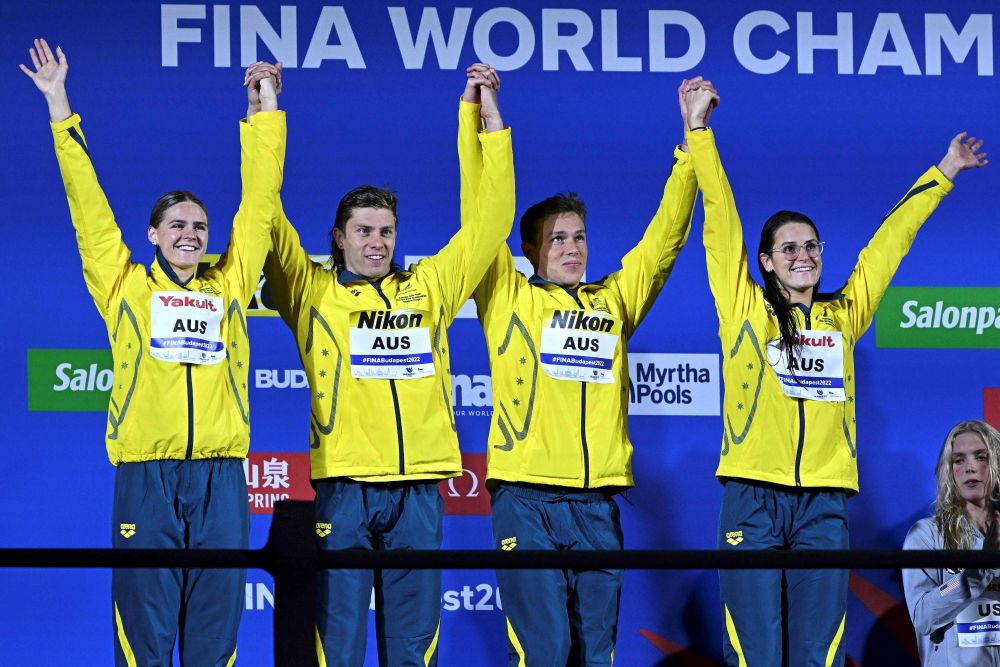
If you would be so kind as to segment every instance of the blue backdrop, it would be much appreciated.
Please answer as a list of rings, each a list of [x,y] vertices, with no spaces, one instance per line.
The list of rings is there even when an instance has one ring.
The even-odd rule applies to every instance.
[[[326,7],[313,2],[178,5],[119,1],[18,3],[0,9],[0,60],[7,105],[0,184],[5,215],[2,376],[7,406],[0,417],[5,467],[0,484],[0,546],[108,546],[113,473],[103,446],[107,334],[86,291],[41,97],[16,68],[36,36],[63,47],[71,63],[68,86],[72,108],[81,114],[98,174],[137,262],[152,259],[144,232],[153,200],[169,189],[193,189],[206,203],[212,223],[210,252],[222,252],[239,195],[237,120],[244,114],[243,64],[260,59],[284,59],[289,134],[283,201],[308,250],[320,255],[341,193],[360,183],[389,184],[401,197],[398,259],[434,253],[458,227],[456,108],[467,64],[487,60],[502,70],[501,110],[513,130],[519,215],[528,205],[559,190],[577,190],[589,205],[590,276],[605,275],[637,240],[656,207],[681,128],[674,91],[682,78],[701,73],[717,84],[723,100],[712,121],[751,244],[762,221],[780,207],[804,211],[817,222],[826,242],[824,286],[842,282],[883,216],[962,129],[1000,143],[995,2],[970,0],[948,3],[844,0],[833,10],[809,2],[558,2],[544,9],[533,3],[351,3]],[[1000,307],[999,166],[960,175],[956,188],[926,225],[893,281],[895,300],[857,347],[860,494],[849,504],[853,547],[894,549],[933,499],[932,469],[942,438],[956,420],[1000,414],[1000,328],[981,322]],[[699,201],[691,238],[657,304],[632,342],[635,398],[631,423],[637,486],[621,504],[628,549],[713,548],[721,488],[713,477],[721,441],[718,328],[705,273]],[[110,664],[112,643],[108,572],[10,570],[0,573],[6,603],[0,609],[0,665]],[[721,626],[716,572],[635,572],[626,574],[617,653],[618,665],[717,664],[721,658]],[[308,400],[292,338],[279,318],[252,319],[254,493],[273,494],[306,487],[299,467],[307,445]],[[464,317],[452,327],[458,425],[470,473],[446,493],[445,547],[491,547],[480,474],[490,413],[488,366],[479,323]],[[852,664],[906,664],[915,654],[897,572],[861,571],[853,575],[845,644]],[[504,633],[492,572],[446,572],[440,659],[446,665],[503,665]],[[269,665],[272,582],[261,572],[250,572],[239,653],[241,665]],[[941,324],[934,332],[907,326],[898,304],[936,305],[910,287],[941,287],[942,309],[979,306],[980,326]],[[708,368],[715,384],[683,411],[651,374],[679,363]],[[263,545],[271,516],[253,515],[252,544]]]

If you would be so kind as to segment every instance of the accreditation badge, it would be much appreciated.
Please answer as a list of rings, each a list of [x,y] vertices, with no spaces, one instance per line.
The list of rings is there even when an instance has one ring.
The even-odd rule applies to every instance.
[[[607,313],[599,311],[549,309],[544,312],[540,356],[540,364],[544,372],[554,379],[608,384],[616,381],[612,369],[615,352],[621,335],[621,322]]]
[[[979,598],[975,600],[959,613],[956,620],[956,627],[958,638],[958,646],[965,647],[1000,646],[1000,591],[994,590],[988,590]],[[995,588],[991,584],[990,589]]]
[[[431,317],[429,312],[415,309],[398,309],[394,310],[373,310],[355,311],[350,314],[351,327],[349,333],[351,373],[353,378],[372,379],[415,379],[434,375],[435,371],[432,353],[430,329]]]
[[[780,338],[768,343],[766,351],[767,358],[777,377],[785,394],[792,398],[831,402],[843,402],[846,398],[844,384],[844,349],[842,332],[809,330],[799,333],[801,346],[797,354],[790,358],[785,352]]]
[[[215,364],[226,358],[226,350],[221,338],[221,325],[224,307],[222,298],[195,292],[159,291],[152,293],[150,311],[150,354],[153,358],[169,362],[199,364]]]

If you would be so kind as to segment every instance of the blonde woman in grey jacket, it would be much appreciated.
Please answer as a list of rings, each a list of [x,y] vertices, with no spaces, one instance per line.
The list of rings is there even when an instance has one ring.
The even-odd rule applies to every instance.
[[[1000,666],[1000,569],[904,569],[902,573],[907,606],[915,629],[922,666]],[[937,490],[934,515],[920,520],[909,531],[903,549],[1000,549],[997,526],[1000,515],[996,508],[1000,495],[1000,431],[982,421],[966,421],[958,424],[950,431],[942,447],[936,468]]]

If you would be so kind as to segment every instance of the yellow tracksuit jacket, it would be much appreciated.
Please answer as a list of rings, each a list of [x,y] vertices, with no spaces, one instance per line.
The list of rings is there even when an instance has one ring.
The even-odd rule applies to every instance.
[[[249,122],[240,122],[242,201],[235,217],[229,246],[216,265],[181,287],[156,260],[149,268],[133,261],[95,174],[77,114],[52,126],[56,152],[77,237],[87,287],[107,325],[114,361],[114,381],[110,399],[106,443],[112,464],[165,459],[245,458],[249,443],[248,382],[249,348],[245,311],[256,288],[270,241],[270,229],[277,210],[285,147],[285,116],[282,111],[256,114]],[[226,359],[214,364],[190,364],[162,361],[151,356],[151,307],[157,291],[181,298],[217,297],[222,303],[221,341],[225,344]]]
[[[953,186],[935,166],[927,170],[887,216],[861,255],[845,285],[831,295],[820,295],[809,310],[795,309],[797,327],[802,333],[836,331],[842,332],[845,401],[827,402],[786,397],[764,353],[767,343],[780,337],[778,323],[748,269],[748,256],[733,196],[719,158],[712,130],[688,133],[687,138],[706,211],[704,234],[709,281],[719,318],[719,330],[723,351],[723,377],[725,388],[723,415],[724,434],[717,477],[757,480],[792,487],[832,487],[857,492],[854,346],[871,322],[886,288],[924,221]]]
[[[688,235],[697,187],[688,154],[678,149],[659,207],[639,244],[623,258],[621,269],[594,283],[583,284],[574,292],[535,277],[529,281],[515,269],[512,255],[505,243],[474,293],[480,319],[485,331],[492,372],[494,412],[488,442],[488,482],[505,481],[582,488],[633,486],[630,443],[627,422],[629,382],[626,343],[648,311],[665,282]],[[546,313],[557,310],[565,314],[586,310],[588,318],[610,316],[620,324],[620,336],[612,362],[613,382],[607,384],[552,378],[543,371],[540,351]],[[481,166],[474,139],[480,125],[478,105],[461,104],[459,147],[464,208],[474,206]]]
[[[290,222],[282,215],[273,232],[273,250],[265,264],[265,274],[276,309],[294,333],[311,389],[311,478],[348,477],[361,481],[388,481],[443,478],[461,475],[462,467],[451,401],[451,381],[447,329],[510,232],[514,213],[514,179],[510,129],[479,136],[484,165],[477,208],[468,212],[467,224],[435,255],[372,283],[346,271],[339,274],[311,261]],[[421,311],[422,326],[429,326],[434,374],[412,379],[354,378],[351,367],[351,334],[352,318],[384,319],[383,311],[398,312],[400,308]]]

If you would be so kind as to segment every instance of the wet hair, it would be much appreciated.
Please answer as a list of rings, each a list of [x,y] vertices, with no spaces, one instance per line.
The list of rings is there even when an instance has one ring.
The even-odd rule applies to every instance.
[[[973,433],[979,436],[987,448],[989,468],[989,478],[987,482],[990,501],[997,502],[1000,498],[1000,433],[997,429],[985,422],[976,420],[962,421],[950,430],[943,443],[936,467],[936,492],[934,521],[942,537],[944,549],[973,549],[973,529],[952,472],[952,457],[955,438],[966,433]]]
[[[772,307],[778,321],[782,348],[787,354],[790,360],[801,346],[798,330],[794,315],[794,307],[785,293],[775,272],[766,270],[760,258],[762,253],[771,256],[776,234],[779,229],[788,223],[802,223],[811,226],[819,241],[819,232],[812,220],[805,215],[794,211],[782,210],[771,216],[764,224],[761,231],[757,256],[759,269],[764,283],[764,297]],[[818,290],[818,281],[813,291]]]
[[[394,222],[398,225],[397,211],[398,199],[391,190],[370,185],[363,185],[350,190],[340,201],[337,208],[334,224],[329,233],[329,237],[331,249],[330,256],[330,266],[339,272],[345,268],[345,261],[343,251],[338,247],[334,234],[334,229],[340,229],[342,233],[346,233],[346,224],[353,214],[355,209],[364,208],[384,209],[389,210],[392,214]]]
[[[200,207],[205,214],[207,221],[207,209],[199,198],[189,191],[179,190],[166,193],[155,202],[150,215],[149,227],[156,228],[160,225],[167,210],[174,205],[185,202],[190,202],[195,204]]]
[[[521,242],[535,246],[539,245],[539,236],[545,221],[552,217],[568,213],[576,213],[586,225],[586,205],[576,192],[566,192],[557,194],[534,204],[525,211],[520,220],[519,226]]]

